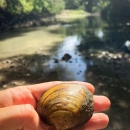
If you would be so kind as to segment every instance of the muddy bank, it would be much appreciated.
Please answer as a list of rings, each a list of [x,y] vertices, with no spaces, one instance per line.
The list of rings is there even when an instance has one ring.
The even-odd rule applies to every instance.
[[[129,101],[130,97],[130,90],[129,86],[130,82],[130,74],[129,76],[130,68],[130,55],[126,53],[122,52],[114,53],[106,51],[101,51],[103,52],[98,51],[100,52],[93,52],[89,53],[89,58],[91,58],[94,63],[94,65],[93,66],[89,66],[88,69],[86,76],[88,80],[87,81],[91,83],[95,86],[95,94],[99,95],[103,95],[107,96],[110,100],[111,101],[111,105],[110,109],[106,112],[104,113],[107,113],[110,119],[110,121],[107,128],[104,129],[107,130],[116,130],[129,129],[129,125],[130,113],[127,111],[130,109],[130,105]],[[123,121],[122,119],[121,117],[123,117]]]
[[[59,14],[55,15],[50,14],[46,14],[42,15],[43,14],[33,15],[35,14],[26,15],[24,14],[19,16],[19,15],[14,16],[16,15],[6,14],[6,16],[5,14],[6,18],[0,18],[0,29],[1,33],[3,31],[16,29],[21,28],[26,28],[33,27],[46,26],[58,24],[64,24],[69,22],[69,23],[74,21],[76,19],[80,19],[87,16],[97,16],[100,14],[90,14],[81,10],[82,11],[78,10],[80,11],[73,10],[75,11],[71,10],[72,11],[68,10],[69,11],[65,10],[63,11]]]
[[[20,28],[36,27],[41,26],[47,26],[55,24],[58,24],[58,22],[55,16],[50,16],[46,17],[29,15],[30,16],[16,16],[10,19],[9,21],[7,20],[5,21],[4,19],[3,21],[1,20],[0,25],[0,29],[1,33],[3,31],[15,29]]]
[[[47,73],[43,65],[44,64],[48,61],[50,56],[49,55],[39,54],[35,54],[31,55],[28,55],[16,56],[8,58],[2,59],[0,61],[0,84],[1,88],[5,88],[12,87],[29,84],[33,84],[43,82],[54,80],[58,80],[58,76],[56,71],[50,72],[52,73]],[[122,52],[123,53],[111,53],[108,51],[93,51],[91,50],[86,53],[83,50],[82,53],[85,56],[87,60],[91,59],[93,62],[93,66],[88,66],[88,70],[86,74],[87,80],[87,81],[91,83],[95,86],[97,87],[101,87],[105,85],[110,86],[114,86],[123,85],[124,87],[123,88],[128,90],[128,86],[130,77],[129,73],[130,71],[130,55],[126,53]],[[54,61],[55,63],[55,58]]]
[[[51,80],[56,80],[57,78],[57,73],[55,71],[50,73],[46,73],[45,69],[44,71],[44,66],[41,65],[50,57],[48,55],[40,54],[41,55],[35,54],[33,55],[27,55],[11,57],[9,58],[0,60],[0,89],[5,89],[11,87],[20,86],[22,85],[33,84],[50,81]]]
[[[125,85],[129,84],[130,80],[130,74],[129,76],[130,66],[129,68],[130,64],[130,55],[124,52],[113,53],[108,51],[99,51],[97,52],[92,52],[89,54],[89,58],[93,59],[94,64],[95,65],[90,68],[91,69],[96,72],[95,73],[98,78],[103,79],[100,81],[104,81],[108,83],[107,84],[109,83],[110,85],[127,84]],[[117,82],[119,81],[120,83]],[[93,79],[92,77],[91,79]],[[88,54],[87,55],[88,57]]]
[[[86,77],[88,82],[92,83],[95,87],[95,94],[104,95],[108,97],[111,101],[111,109],[105,113],[109,114],[110,122],[108,126],[105,130],[115,129],[120,130],[122,130],[122,128],[128,129],[129,119],[130,115],[128,113],[127,109],[129,109],[130,107],[129,103],[130,93],[129,82],[130,84],[130,74],[129,76],[130,68],[130,55],[126,53],[122,52],[117,52],[117,53],[106,51],[99,51],[89,50],[86,52],[82,51],[82,56],[83,54],[87,61],[91,59],[93,62],[93,66],[88,66],[88,69],[86,73]],[[46,82],[48,81],[52,81],[59,80],[59,76],[57,72],[57,71],[54,70],[49,72],[49,73],[45,70],[44,66],[50,57],[49,55],[39,54],[35,54],[33,55],[27,55],[12,57],[5,59],[1,59],[0,62],[0,89],[5,89],[10,87],[14,87],[23,85],[27,85]],[[54,58],[55,65],[56,64],[60,61],[55,60]],[[123,123],[122,120],[120,117],[123,117]],[[116,112],[121,114],[118,114],[115,115]]]

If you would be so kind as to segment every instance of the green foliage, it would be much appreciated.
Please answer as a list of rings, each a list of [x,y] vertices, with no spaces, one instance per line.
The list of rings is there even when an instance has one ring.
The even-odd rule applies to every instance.
[[[20,14],[39,13],[43,13],[41,14],[47,13],[56,14],[63,10],[65,9],[63,8],[70,9],[83,9],[90,12],[97,11],[104,8],[108,3],[111,0],[0,0],[0,8],[1,8],[8,12],[12,14]]]
[[[93,11],[101,11],[102,10],[109,5],[110,1],[111,0],[95,0],[94,2]]]
[[[67,9],[79,9],[82,5],[82,1],[84,0],[65,0],[66,8]]]
[[[0,8],[4,8],[6,5],[6,1],[4,0],[0,0]]]
[[[103,9],[101,15],[102,13],[103,18],[113,19],[117,18],[118,19],[123,19],[121,18],[128,19],[130,16],[130,0],[117,0],[119,1],[115,0],[109,0],[109,4]]]
[[[62,10],[64,9],[65,5],[63,0],[35,0],[34,3],[34,10],[32,11],[36,12],[40,12],[38,13],[44,12],[42,13],[48,12],[53,14],[58,13]]]
[[[65,1],[66,9],[84,9],[84,4],[85,0],[63,0]]]
[[[64,9],[65,5],[64,1],[62,0],[45,0],[47,1],[44,0],[44,4],[46,9],[51,13],[58,13],[62,10]]]
[[[31,12],[34,8],[33,4],[33,0],[19,0],[20,4],[22,8],[22,11],[20,12],[27,13]]]
[[[105,7],[108,5],[110,0],[63,0],[65,1],[66,9],[83,9],[89,12],[100,11]]]
[[[65,5],[64,0],[0,0],[0,8],[5,8],[6,11],[11,13],[12,14],[21,14],[23,13],[28,14],[34,12],[40,13],[43,12],[43,14],[45,10],[45,12],[54,13],[52,14],[58,13],[62,10],[64,9]]]
[[[106,7],[110,2],[110,0],[93,0],[93,6],[92,11],[96,12],[94,11],[100,11]]]
[[[40,14],[38,13],[45,14],[57,14],[61,12],[62,10],[67,9],[81,10],[81,9],[86,11],[89,12],[99,12],[101,11],[103,15],[117,16],[118,13],[119,17],[121,15],[125,15],[126,17],[130,16],[130,0],[0,0],[0,10],[4,11],[14,15],[17,14],[19,15],[24,14]]]
[[[33,12],[34,11],[41,13],[43,9],[44,5],[44,0],[34,0],[33,4],[34,8]]]
[[[16,14],[29,13],[33,10],[34,6],[33,8],[33,0],[6,0],[6,8],[7,12],[10,12],[12,14]]]

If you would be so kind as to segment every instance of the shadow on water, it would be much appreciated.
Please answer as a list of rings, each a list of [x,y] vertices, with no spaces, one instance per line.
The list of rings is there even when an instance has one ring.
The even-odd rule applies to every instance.
[[[51,52],[49,56],[43,53],[41,48],[40,53],[28,55],[26,54],[3,59],[0,60],[0,86],[6,88],[21,85],[38,83],[57,80],[65,80],[69,81],[73,80],[86,81],[92,83],[95,87],[95,94],[104,95],[110,98],[112,104],[110,109],[106,112],[110,118],[110,122],[108,126],[105,130],[129,130],[129,126],[130,114],[129,110],[130,108],[130,101],[129,103],[130,95],[130,90],[129,86],[130,82],[130,74],[129,76],[130,68],[130,56],[129,51],[125,52],[124,43],[130,40],[130,33],[129,22],[115,21],[117,22],[103,21],[98,17],[89,17],[84,19],[77,23],[66,24],[62,25],[58,28],[53,29],[49,29],[49,34],[60,34],[64,35],[64,40],[61,42],[51,42],[54,44],[47,50]],[[50,36],[47,37],[50,39]]]

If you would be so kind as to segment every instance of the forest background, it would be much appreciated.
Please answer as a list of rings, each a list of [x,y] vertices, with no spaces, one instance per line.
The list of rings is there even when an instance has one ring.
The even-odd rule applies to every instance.
[[[57,15],[58,14],[59,14],[65,10],[77,10],[77,14],[79,10],[80,13],[86,12],[93,13],[97,12],[101,14],[104,17],[108,19],[115,18],[115,17],[122,18],[122,17],[127,18],[130,16],[130,0],[0,0],[0,29],[3,29],[11,27],[14,25],[20,23],[18,22],[23,23],[29,21],[34,21],[29,23],[31,24],[29,25],[34,26],[39,25],[37,21],[41,21],[41,18],[44,18]],[[39,24],[46,24],[43,22]]]

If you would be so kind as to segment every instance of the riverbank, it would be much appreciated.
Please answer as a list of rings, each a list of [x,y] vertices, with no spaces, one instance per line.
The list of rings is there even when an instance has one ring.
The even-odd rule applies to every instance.
[[[46,62],[49,57],[49,55],[41,54],[35,54],[31,55],[21,55],[8,58],[7,58],[0,60],[0,89],[6,89],[12,87],[24,85],[28,85],[33,84],[45,82],[53,80],[56,80],[57,77],[55,72],[48,73],[44,73],[44,71],[46,71],[42,65],[42,64]]]
[[[106,86],[113,87],[124,86],[121,88],[129,92],[130,92],[130,90],[127,85],[129,84],[130,75],[129,74],[130,70],[129,65],[130,67],[130,55],[124,52],[119,52],[99,51],[87,50],[89,51],[82,51],[82,55],[88,60],[88,59],[93,61],[93,66],[88,66],[88,70],[86,74],[87,81],[91,83],[95,86],[100,89],[102,89],[102,86]],[[19,86],[23,85],[32,84],[50,81],[54,80],[58,80],[58,76],[57,71],[54,71],[50,73],[42,73],[47,70],[44,71],[44,67],[41,65],[49,60],[49,55],[42,54],[40,53],[41,54],[26,55],[16,56],[3,59],[0,60],[0,83],[1,89],[5,89],[11,87]],[[104,90],[102,90],[104,95],[108,96],[107,95]]]
[[[88,13],[82,10],[65,10],[60,13],[61,14],[53,15],[43,16],[39,14],[40,15],[31,15],[33,14],[28,15],[14,16],[9,16],[13,18],[8,21],[4,23],[4,20],[2,24],[2,20],[0,26],[0,31],[10,30],[12,29],[23,28],[34,27],[43,26],[47,26],[56,24],[60,24],[68,22],[72,22],[73,20],[78,19],[91,15],[91,14]],[[66,19],[68,20],[65,20]]]
[[[86,72],[87,81],[91,83],[95,86],[95,94],[98,95],[102,95],[106,96],[110,99],[111,103],[111,107],[110,107],[109,111],[105,112],[109,115],[110,121],[108,127],[104,130],[116,129],[120,130],[129,128],[129,119],[130,115],[128,111],[130,107],[129,99],[130,97],[130,90],[129,86],[130,82],[130,74],[129,76],[130,68],[130,54],[127,53],[122,51],[116,50],[111,50],[110,46],[108,49],[99,50],[89,49],[87,51],[83,51],[83,53],[86,57],[87,59],[91,59],[93,62],[93,66],[89,66],[88,69],[87,74]],[[119,117],[124,117],[122,122],[122,118]],[[117,113],[116,115],[114,114]]]

